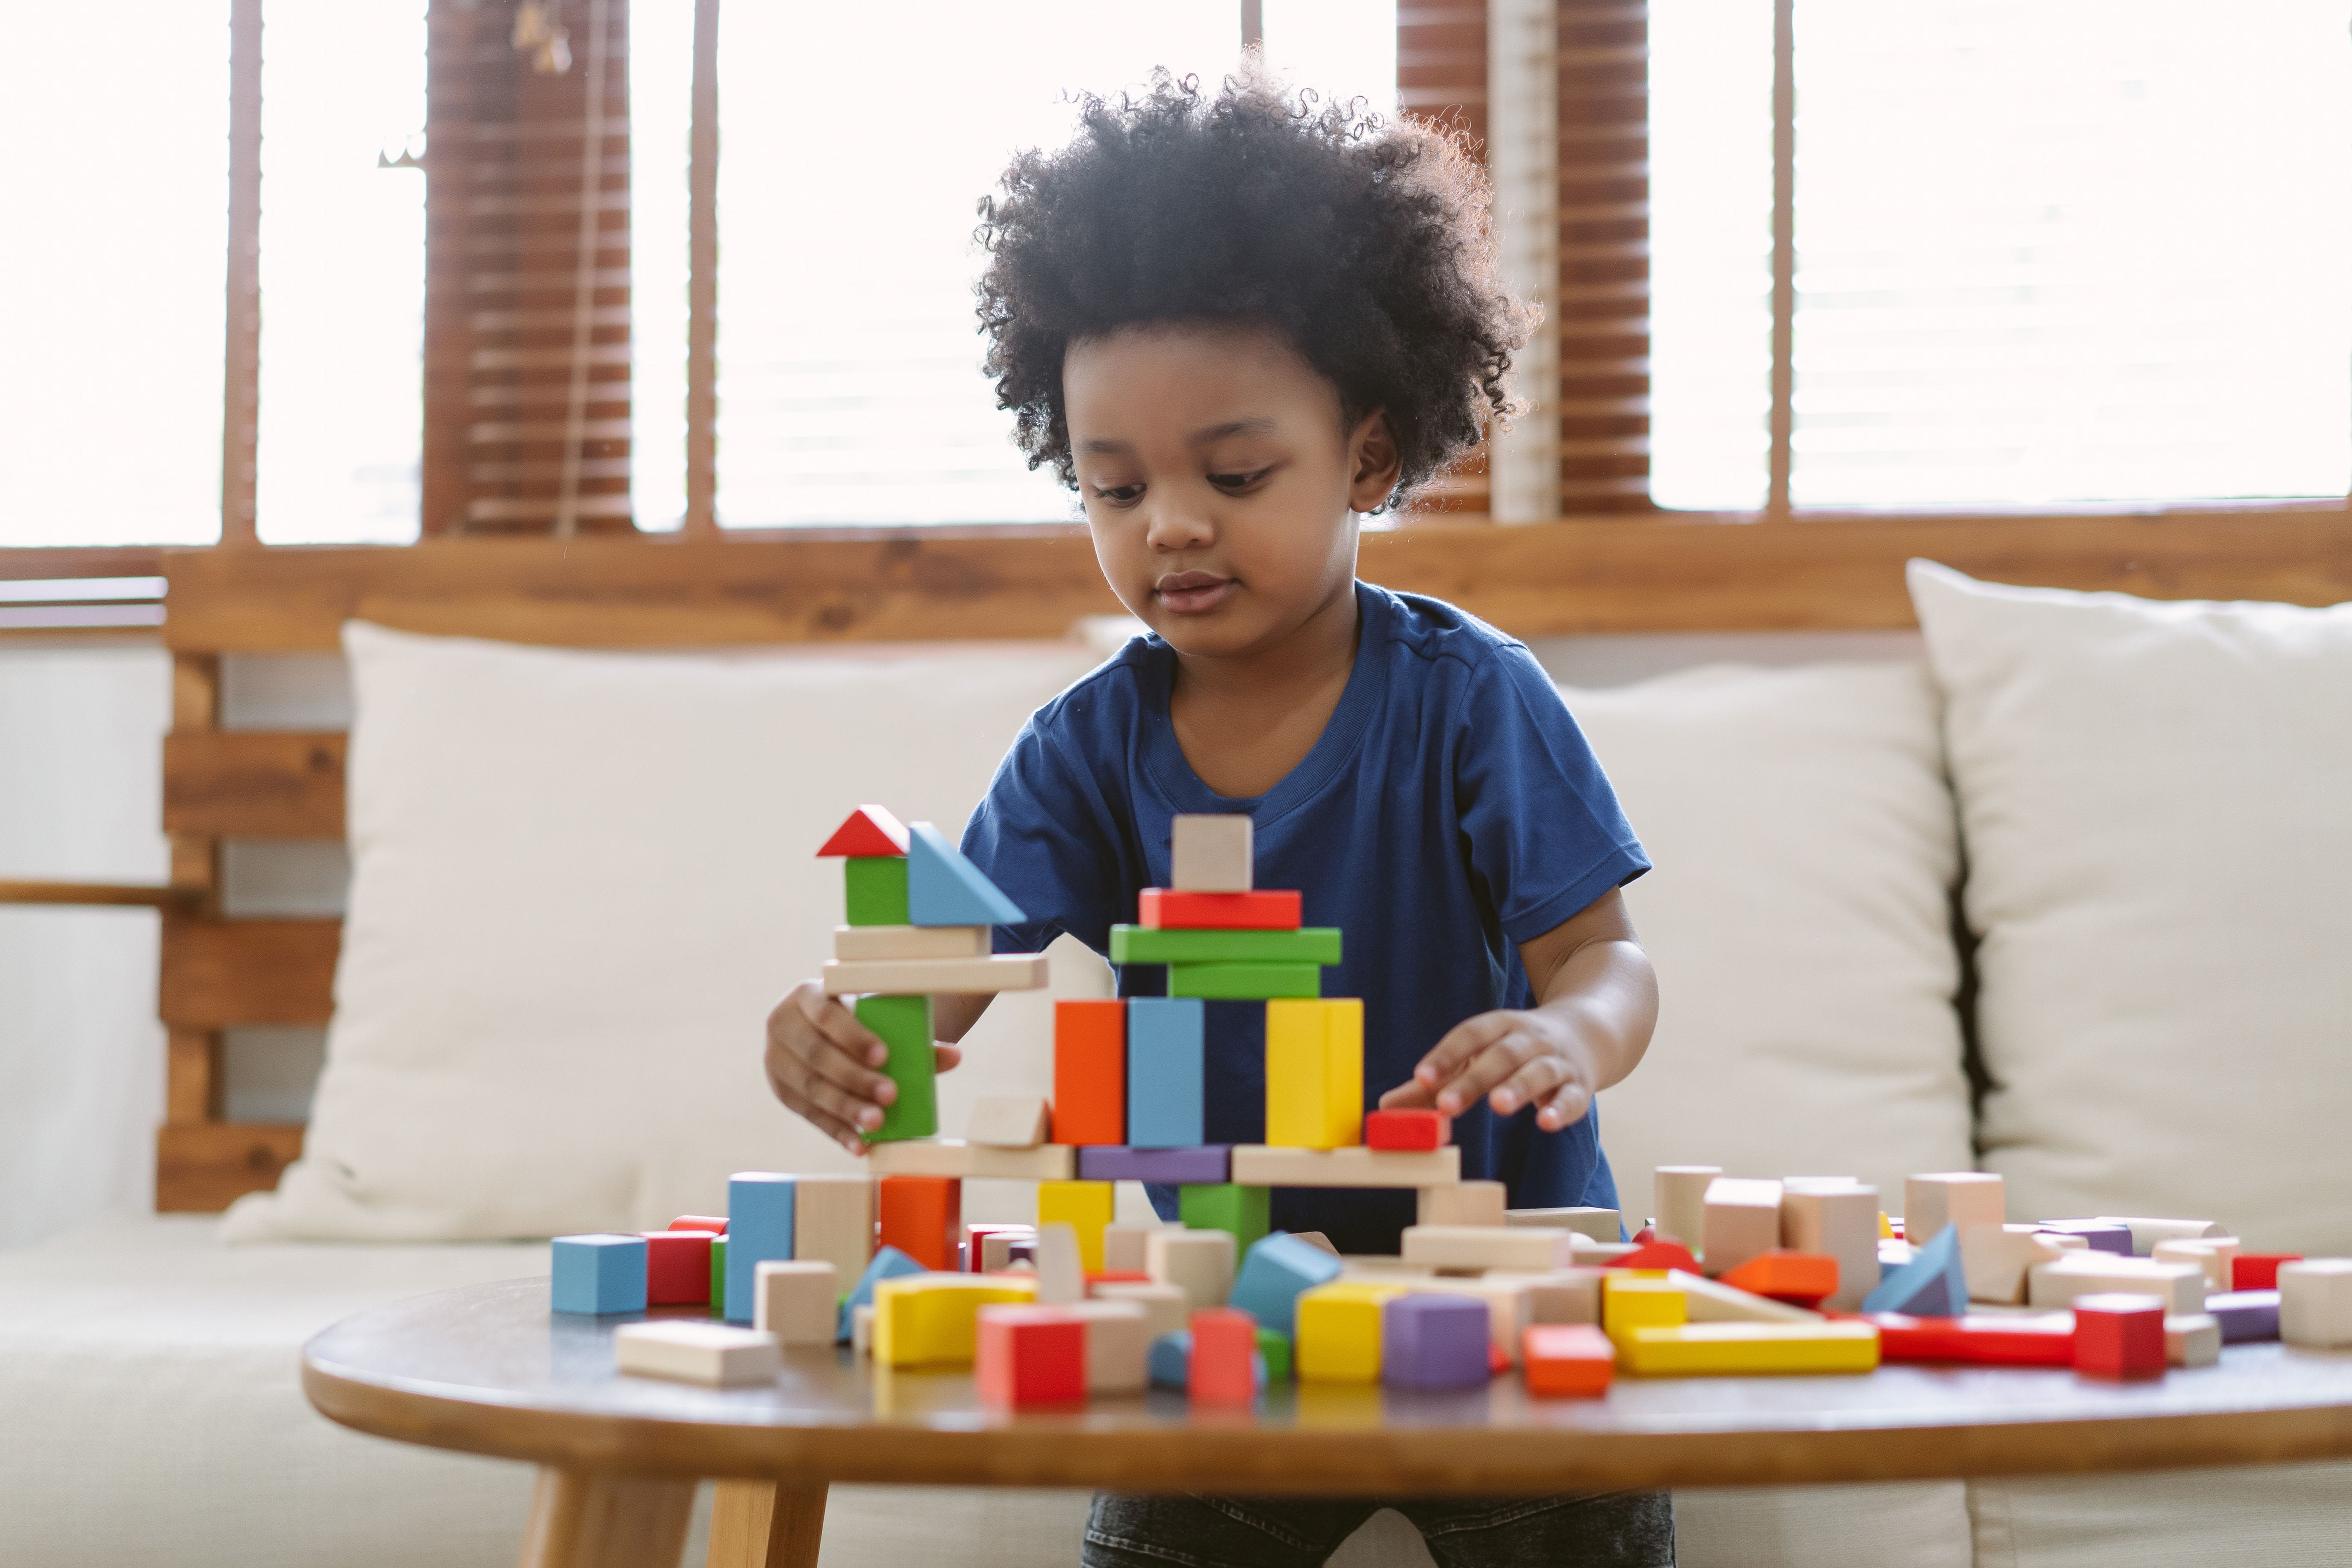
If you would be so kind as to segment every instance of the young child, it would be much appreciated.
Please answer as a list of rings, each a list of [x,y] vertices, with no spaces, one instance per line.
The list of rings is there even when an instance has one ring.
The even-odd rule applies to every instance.
[[[964,833],[963,850],[1032,917],[996,934],[1001,951],[1036,951],[1065,931],[1103,952],[1111,923],[1135,920],[1139,890],[1167,884],[1173,815],[1240,811],[1254,818],[1258,886],[1303,889],[1307,923],[1343,927],[1345,958],[1324,992],[1364,999],[1366,1087],[1382,1107],[1433,1106],[1451,1119],[1465,1177],[1504,1181],[1513,1206],[1617,1205],[1592,1100],[1639,1062],[1655,1020],[1655,984],[1617,891],[1649,865],[1559,692],[1523,645],[1443,603],[1357,582],[1358,516],[1395,505],[1510,411],[1505,374],[1529,317],[1494,278],[1482,173],[1452,142],[1426,129],[1290,102],[1259,82],[1229,83],[1213,99],[1162,76],[1141,100],[1084,100],[1082,130],[1066,149],[1016,159],[982,230],[992,256],[979,292],[992,373],[1033,465],[1048,463],[1080,494],[1102,571],[1121,601],[1151,629],[1030,720]],[[1088,1565],[1318,1563],[1378,1505],[1362,1500],[1098,1497],[1084,1554]],[[1401,1503],[1441,1563],[1671,1563],[1672,1505],[1664,1493]],[[893,1095],[881,1043],[814,983],[797,987],[769,1020],[767,1073],[782,1101],[854,1150]],[[1206,1121],[1210,1142],[1263,1140],[1262,1004],[1211,1003]],[[1278,1190],[1276,1226],[1324,1232],[1344,1253],[1395,1252],[1413,1194]],[[940,998],[939,1034],[959,1040],[986,1000]],[[1161,970],[1123,975],[1127,994],[1158,989]]]

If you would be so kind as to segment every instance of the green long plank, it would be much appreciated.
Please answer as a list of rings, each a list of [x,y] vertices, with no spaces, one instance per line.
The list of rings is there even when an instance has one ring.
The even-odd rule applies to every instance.
[[[1311,963],[1176,963],[1169,965],[1169,996],[1231,999],[1315,998],[1320,995],[1320,967]]]
[[[1121,924],[1111,927],[1109,957],[1112,963],[1267,963],[1334,965],[1341,962],[1341,931],[1338,928],[1307,928],[1288,931],[1272,930],[1166,929]]]

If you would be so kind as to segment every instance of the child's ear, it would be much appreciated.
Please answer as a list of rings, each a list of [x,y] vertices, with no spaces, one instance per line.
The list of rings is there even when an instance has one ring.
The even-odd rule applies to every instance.
[[[1386,503],[1394,492],[1401,471],[1401,456],[1384,410],[1375,409],[1358,424],[1349,436],[1349,455],[1350,476],[1349,509],[1360,513],[1370,513]]]

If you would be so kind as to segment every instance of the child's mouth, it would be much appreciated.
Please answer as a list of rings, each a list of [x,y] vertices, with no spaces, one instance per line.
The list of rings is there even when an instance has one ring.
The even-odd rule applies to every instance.
[[[1223,602],[1238,585],[1236,580],[1204,572],[1193,571],[1162,576],[1155,584],[1154,595],[1164,607],[1178,615],[1194,615],[1202,613]]]

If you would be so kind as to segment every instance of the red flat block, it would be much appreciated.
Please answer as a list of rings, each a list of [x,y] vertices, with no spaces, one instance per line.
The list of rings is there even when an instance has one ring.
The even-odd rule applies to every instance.
[[[1837,1290],[1838,1267],[1834,1258],[1784,1249],[1774,1249],[1758,1255],[1720,1276],[1722,1282],[1760,1296],[1811,1308]]]
[[[2084,1375],[2115,1379],[2140,1379],[2162,1377],[2166,1364],[2163,1298],[2128,1293],[2100,1293],[2077,1297],[2071,1302],[2074,1319],[2074,1365]]]
[[[1089,1291],[1097,1285],[1115,1283],[1150,1283],[1152,1279],[1148,1272],[1129,1270],[1106,1270],[1085,1274],[1085,1283]]]
[[[1123,1145],[1126,1140],[1126,1005],[1122,1000],[1058,1000],[1055,1009],[1055,1092],[1051,1121],[1052,1142],[1066,1145]]]
[[[817,853],[819,858],[901,858],[908,854],[908,832],[891,812],[880,805],[869,805],[861,806],[841,824]]]
[[[708,1231],[673,1229],[641,1233],[647,1245],[647,1306],[709,1304],[711,1245],[715,1235]]]
[[[1216,893],[1145,888],[1139,896],[1139,924],[1150,929],[1298,930],[1302,923],[1302,896],[1297,890],[1276,890],[1239,893]]]
[[[2277,1289],[2277,1272],[2282,1264],[2304,1260],[2302,1255],[2240,1253],[2232,1258],[2231,1285],[2232,1290]]]
[[[1366,1114],[1362,1139],[1366,1147],[1378,1150],[1415,1151],[1433,1151],[1448,1143],[1450,1129],[1448,1120],[1433,1110],[1424,1109],[1375,1110]]]
[[[1631,1269],[1679,1269],[1695,1274],[1702,1272],[1699,1264],[1685,1246],[1673,1239],[1654,1239],[1638,1247],[1636,1250],[1616,1260],[1609,1267]]]
[[[2074,1324],[2071,1313],[2061,1311],[2034,1316],[1979,1315],[1951,1318],[1916,1318],[1899,1313],[1875,1312],[1860,1315],[1880,1328],[1882,1362],[1934,1362],[2003,1365],[2067,1366],[2074,1363]]]
[[[993,1304],[980,1309],[977,1317],[975,1384],[982,1401],[1001,1408],[1081,1403],[1087,1398],[1086,1321],[1062,1308]]]
[[[727,1234],[729,1222],[725,1216],[682,1215],[674,1219],[667,1228],[673,1230],[698,1230],[722,1236]]]
[[[877,1183],[880,1245],[897,1247],[935,1273],[959,1270],[960,1180],[954,1178],[914,1175],[885,1175]]]
[[[1607,1394],[1613,1373],[1615,1348],[1600,1328],[1589,1324],[1532,1325],[1522,1334],[1522,1362],[1526,1388],[1530,1394],[1548,1397],[1592,1397]]]
[[[1246,1408],[1254,1404],[1256,1394],[1255,1365],[1257,1321],[1250,1313],[1229,1308],[1212,1308],[1196,1310],[1191,1317],[1192,1351],[1188,1367],[1188,1398],[1198,1405]]]

